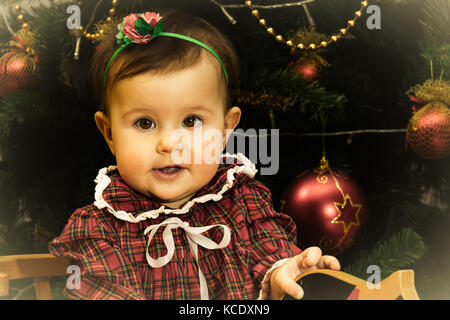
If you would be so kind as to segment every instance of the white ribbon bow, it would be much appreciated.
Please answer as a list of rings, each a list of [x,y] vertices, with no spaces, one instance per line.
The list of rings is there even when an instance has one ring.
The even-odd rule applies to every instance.
[[[230,241],[230,229],[225,225],[221,224],[199,227],[189,227],[188,222],[184,222],[180,219],[176,217],[171,217],[159,224],[147,227],[144,232],[145,235],[150,232],[148,239],[146,251],[146,257],[149,265],[155,268],[161,267],[168,263],[173,257],[175,247],[173,238],[172,229],[181,228],[185,230],[190,249],[194,256],[198,267],[200,286],[200,294],[202,300],[208,300],[209,298],[208,290],[205,278],[200,268],[198,260],[198,245],[208,249],[218,249],[226,247]],[[149,246],[154,235],[161,226],[166,226],[163,232],[163,240],[167,250],[167,255],[154,259],[149,255],[148,250]],[[222,227],[224,231],[223,237],[220,243],[218,244],[204,236],[200,234],[214,227]]]

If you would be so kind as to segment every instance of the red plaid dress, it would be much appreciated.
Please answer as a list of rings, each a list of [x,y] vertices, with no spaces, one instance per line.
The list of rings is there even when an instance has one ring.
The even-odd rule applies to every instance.
[[[210,299],[246,299],[267,298],[271,267],[280,260],[291,257],[302,252],[296,245],[296,229],[293,220],[285,214],[276,212],[272,204],[270,191],[264,185],[243,173],[237,173],[232,187],[223,194],[220,200],[194,204],[186,214],[161,214],[156,218],[133,223],[120,220],[105,209],[100,210],[93,204],[78,209],[70,217],[60,236],[51,241],[49,248],[51,254],[69,259],[71,264],[81,267],[81,279],[79,288],[64,288],[64,296],[73,299],[200,299],[199,268],[204,275]],[[150,266],[146,257],[148,235],[143,232],[153,224],[158,224],[174,216],[194,227],[222,224],[229,227],[231,238],[229,244],[221,249],[207,249],[198,245],[198,263],[190,249],[185,231],[180,228],[172,229],[175,249],[172,260],[157,269]],[[116,210],[123,210],[135,216],[142,212],[160,208],[161,204],[151,200],[130,188],[116,171],[108,174],[112,182],[103,192],[103,198]],[[214,178],[196,194],[193,198],[208,194],[217,194],[225,183],[228,169],[235,167],[237,162],[230,164],[221,164]],[[164,256],[168,251],[162,237],[164,226],[155,233],[148,248],[148,254],[154,259]],[[214,227],[201,234],[219,244],[225,234],[222,228]]]

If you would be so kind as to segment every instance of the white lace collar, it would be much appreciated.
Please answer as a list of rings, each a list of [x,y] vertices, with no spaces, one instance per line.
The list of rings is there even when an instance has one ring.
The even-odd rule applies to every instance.
[[[182,208],[173,209],[162,206],[160,208],[144,212],[135,217],[133,214],[123,211],[116,211],[111,205],[107,203],[103,197],[103,192],[111,182],[111,180],[108,173],[117,169],[117,166],[111,166],[100,169],[95,180],[94,180],[97,184],[95,188],[95,200],[94,205],[100,210],[105,208],[117,218],[128,222],[135,223],[148,219],[155,219],[162,213],[167,214],[171,213],[176,214],[183,214],[188,212],[195,203],[204,203],[211,200],[216,201],[220,201],[222,198],[222,194],[224,193],[232,187],[235,179],[235,174],[239,173],[243,173],[253,178],[257,171],[253,163],[241,153],[233,155],[227,153],[220,156],[235,158],[242,164],[229,169],[228,168],[226,182],[217,194],[207,194],[190,200],[184,204]]]

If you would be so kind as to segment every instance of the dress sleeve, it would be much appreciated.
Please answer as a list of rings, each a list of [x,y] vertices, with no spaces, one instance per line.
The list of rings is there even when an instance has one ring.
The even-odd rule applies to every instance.
[[[286,214],[274,211],[270,190],[258,181],[253,180],[252,183],[244,184],[241,190],[244,201],[248,211],[248,242],[249,246],[251,263],[250,268],[251,275],[256,285],[260,288],[259,299],[268,299],[270,290],[270,276],[273,270],[284,263],[290,258],[302,252],[296,245],[296,226],[292,218]]]
[[[78,209],[72,216],[59,237],[52,240],[49,245],[49,250],[52,255],[67,258],[72,266],[79,267],[80,277],[78,283],[75,278],[71,285],[67,284],[62,294],[71,299],[114,300],[140,300],[145,299],[139,286],[140,276],[117,245],[118,240],[113,238],[115,233],[108,229],[105,223],[82,211],[85,209]]]

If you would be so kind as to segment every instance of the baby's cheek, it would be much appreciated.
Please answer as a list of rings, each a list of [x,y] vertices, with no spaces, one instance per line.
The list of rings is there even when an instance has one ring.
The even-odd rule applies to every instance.
[[[118,169],[121,176],[124,181],[132,188],[143,194],[147,191],[145,183],[147,175],[149,171],[149,161],[145,161],[145,160],[140,153],[132,152],[127,153],[122,153],[120,157],[116,157]]]
[[[145,170],[150,166],[150,162],[147,155],[148,154],[137,148],[122,147],[117,150],[116,155],[116,159],[120,172],[129,175],[139,175],[141,171]]]
[[[203,150],[203,163],[208,164],[216,164],[220,163],[221,156],[222,150],[222,143],[220,142],[213,142],[208,144],[207,144]]]
[[[210,128],[204,131],[203,140],[201,151],[203,156],[202,159],[204,164],[217,164],[220,162],[221,154],[223,150],[223,136],[221,131],[215,128]]]
[[[219,166],[218,164],[198,164],[192,166],[192,172],[196,181],[201,185],[205,185],[213,178],[217,171]]]

